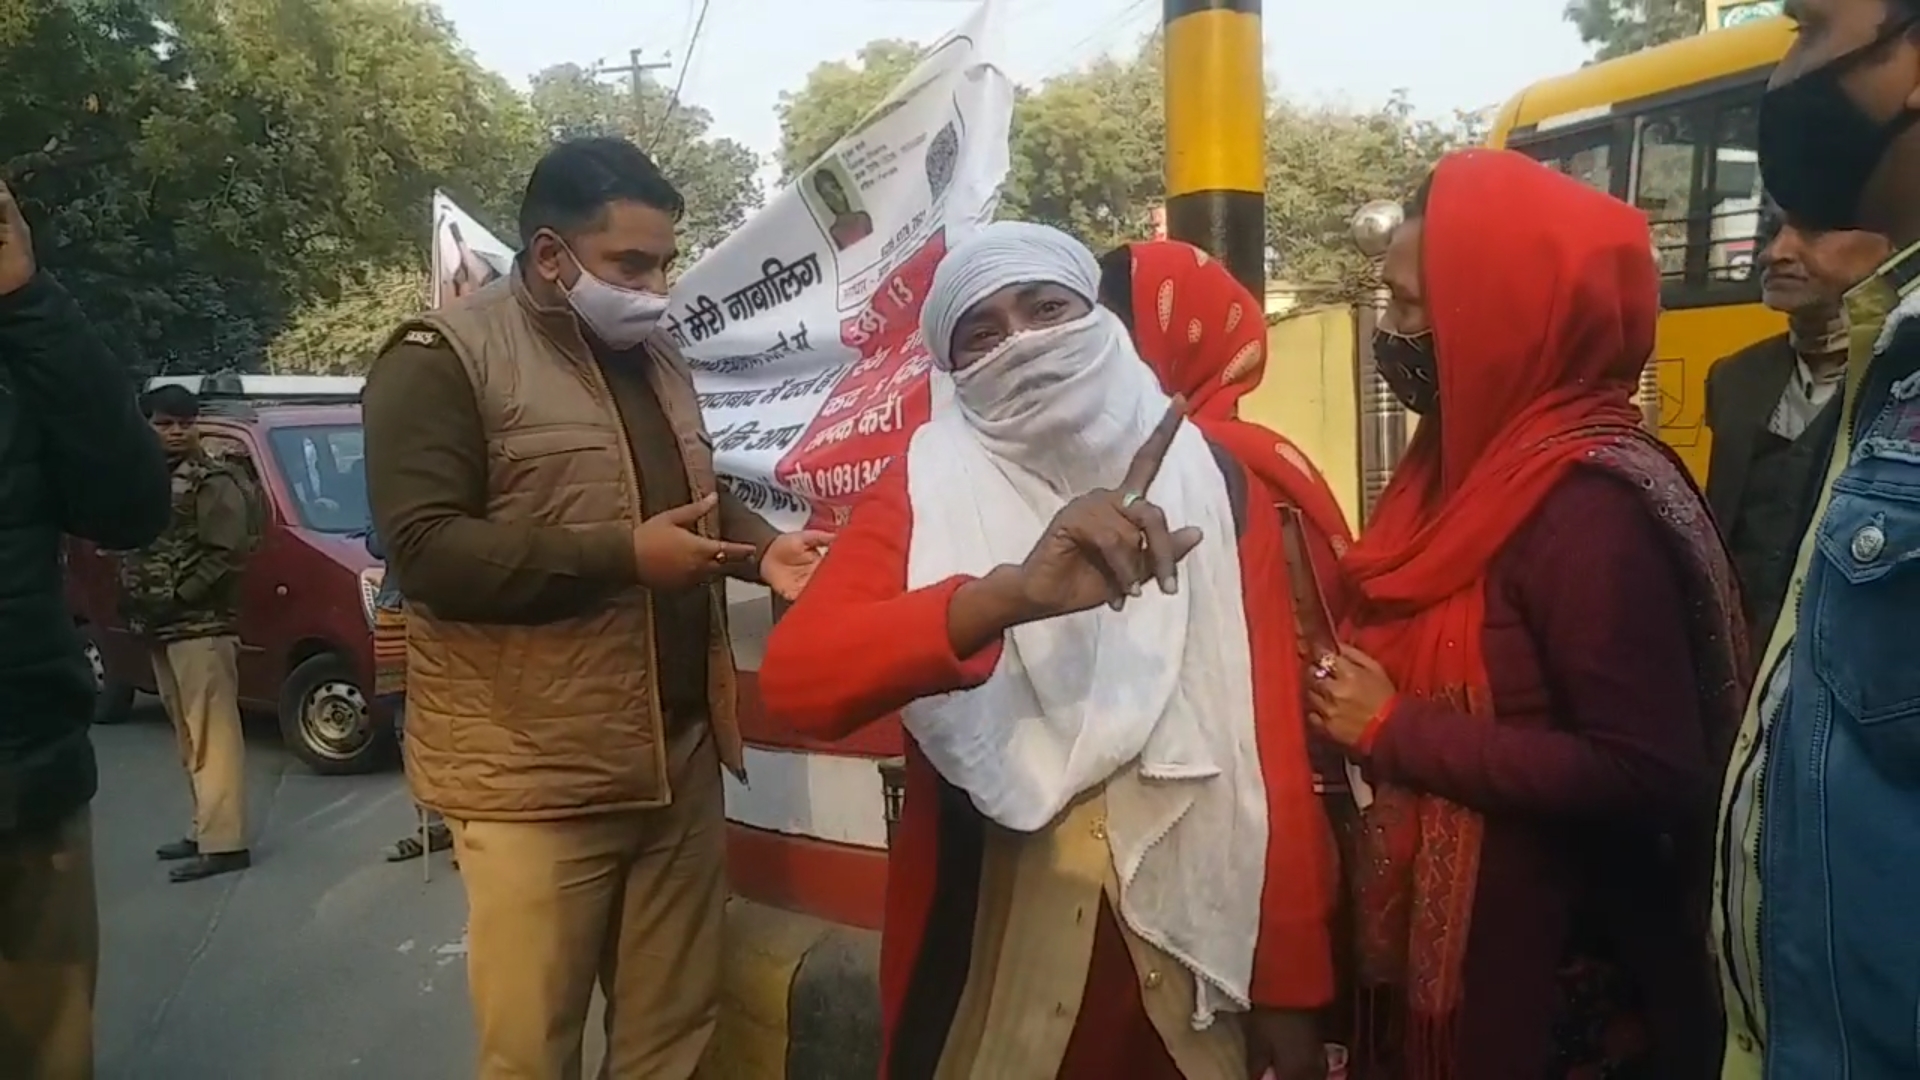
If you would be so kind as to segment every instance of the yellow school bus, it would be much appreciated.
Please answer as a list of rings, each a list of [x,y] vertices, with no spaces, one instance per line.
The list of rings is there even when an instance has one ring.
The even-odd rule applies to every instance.
[[[1655,362],[1660,434],[1704,481],[1709,437],[1704,424],[1704,379],[1714,361],[1784,328],[1784,320],[1760,306],[1754,242],[1762,196],[1757,160],[1758,105],[1766,80],[1793,37],[1790,21],[1774,18],[1704,34],[1595,65],[1530,86],[1504,105],[1495,120],[1490,144],[1518,150],[1646,211],[1662,273],[1662,311]]]

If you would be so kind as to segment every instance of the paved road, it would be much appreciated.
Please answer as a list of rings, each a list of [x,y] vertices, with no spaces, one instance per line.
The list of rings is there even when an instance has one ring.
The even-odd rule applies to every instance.
[[[255,865],[250,871],[186,885],[171,885],[151,849],[181,834],[190,807],[170,728],[151,705],[125,725],[95,730],[102,786],[93,813],[103,941],[97,1031],[100,1080],[469,1080],[474,1074],[464,961],[464,899],[457,877],[438,855],[432,882],[423,882],[420,863],[389,865],[378,859],[380,849],[411,826],[412,814],[398,774],[337,779],[313,776],[281,749],[270,720],[249,720],[249,810]]]

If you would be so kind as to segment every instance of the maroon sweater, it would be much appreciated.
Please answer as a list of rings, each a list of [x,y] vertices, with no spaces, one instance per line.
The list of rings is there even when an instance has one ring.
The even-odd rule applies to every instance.
[[[1721,1032],[1706,943],[1706,882],[1716,781],[1696,690],[1696,668],[1688,634],[1684,564],[1670,532],[1625,481],[1609,473],[1579,468],[1547,497],[1489,566],[1483,644],[1495,714],[1492,722],[1428,701],[1401,702],[1377,731],[1367,766],[1372,778],[1441,796],[1483,814],[1485,833],[1466,959],[1456,1075],[1464,1080],[1541,1080],[1551,1072],[1554,1024],[1563,1005],[1555,973],[1573,941],[1595,942],[1626,970],[1641,994],[1656,1053],[1651,1078],[1699,1080],[1717,1074]]]

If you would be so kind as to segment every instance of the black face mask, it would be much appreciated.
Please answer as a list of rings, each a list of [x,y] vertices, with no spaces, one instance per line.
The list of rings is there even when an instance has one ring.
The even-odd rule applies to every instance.
[[[1891,40],[1909,31],[1916,20],[1909,19],[1889,28],[1871,42],[1764,94],[1759,114],[1758,153],[1763,183],[1776,202],[1795,222],[1819,230],[1860,229],[1859,208],[1869,180],[1893,141],[1920,118],[1920,112],[1909,109],[1885,124],[1870,118],[1845,92],[1839,81],[1871,58]]]
[[[1392,393],[1409,410],[1422,417],[1434,414],[1440,408],[1434,338],[1431,330],[1415,335],[1403,335],[1379,328],[1372,339],[1376,368]]]

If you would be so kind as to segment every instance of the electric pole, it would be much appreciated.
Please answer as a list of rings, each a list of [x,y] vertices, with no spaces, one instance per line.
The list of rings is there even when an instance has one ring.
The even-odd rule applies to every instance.
[[[624,75],[628,77],[634,113],[634,124],[639,128],[644,116],[642,90],[643,80],[648,73],[667,69],[672,66],[669,61],[647,63],[642,61],[643,50],[635,48],[629,51],[629,62],[626,66],[610,67],[597,64],[592,73],[595,78],[608,75]],[[645,131],[635,131],[635,141],[643,145],[647,142]]]
[[[1164,99],[1166,118],[1166,222],[1169,237],[1191,243],[1222,260],[1234,276],[1264,301],[1266,281],[1264,224],[1265,116],[1261,0],[1164,0]]]

